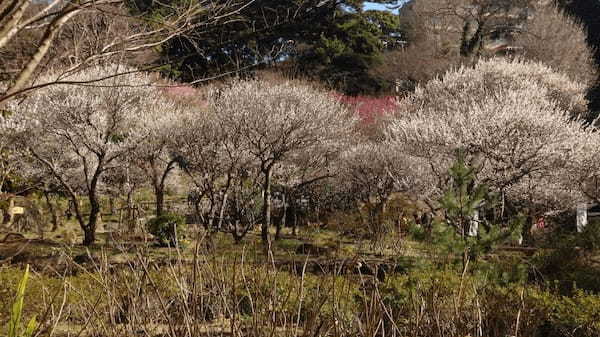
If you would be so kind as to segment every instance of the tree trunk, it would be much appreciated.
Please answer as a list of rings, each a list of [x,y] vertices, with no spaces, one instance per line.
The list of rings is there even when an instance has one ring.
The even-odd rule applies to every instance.
[[[3,21],[4,27],[0,31],[0,48],[2,48],[18,33],[20,26],[20,21],[23,15],[28,7],[32,2],[27,0],[22,1],[13,2],[11,7],[7,8],[7,15],[11,14],[9,18],[0,17],[0,19],[7,19],[4,23]],[[9,12],[12,11],[12,13]]]
[[[297,236],[298,224],[297,209],[297,204],[295,203],[296,197],[292,195],[290,200],[290,204],[291,208],[290,208],[292,224],[292,234],[293,236]]]
[[[215,215],[217,211],[216,210],[216,201],[214,196],[211,197],[209,212],[207,213],[208,215],[206,222],[206,226],[205,226],[207,233],[214,232]]]
[[[281,231],[283,227],[284,229],[286,225],[287,211],[286,195],[287,194],[283,193],[283,200],[282,198],[283,204],[283,213],[281,219],[277,224],[275,239],[276,241],[280,239],[281,237]]]
[[[163,215],[164,213],[164,185],[159,183],[160,184],[156,184],[154,188],[155,192],[156,202],[155,207],[156,205],[156,216],[159,217]]]
[[[205,246],[207,251],[209,252],[214,251],[215,247],[214,237],[215,231],[209,229],[208,226],[210,225],[207,225],[207,228],[205,238]]]
[[[14,200],[10,197],[8,198],[6,207],[4,207],[3,212],[3,218],[1,224],[7,227],[11,227],[14,217],[14,213],[13,215],[12,209],[14,206]]]
[[[153,181],[156,199],[156,216],[159,217],[164,214],[164,204],[165,184],[168,177],[171,172],[175,166],[176,162],[175,160],[171,160],[167,165],[166,169],[162,173],[159,178],[159,176],[155,165],[152,161],[153,173]]]
[[[532,215],[530,210],[528,211],[528,215],[526,218],[526,222],[522,229],[522,245],[526,246],[530,246],[532,245],[533,237],[531,232],[531,228],[534,223],[535,217]]]
[[[98,221],[98,217],[100,213],[100,205],[95,194],[95,190],[89,193],[89,199],[91,207],[88,221],[87,225],[83,228],[84,232],[84,237],[83,246],[89,246],[95,242],[96,238],[95,233],[96,235],[96,229]]]
[[[103,170],[103,166],[104,156],[98,156],[98,165],[90,182],[88,189],[88,197],[90,204],[90,214],[88,219],[88,223],[84,225],[80,210],[77,204],[77,200],[74,200],[76,205],[76,210],[82,228],[84,232],[83,246],[89,246],[95,242],[96,238],[96,228],[101,210],[97,194],[97,185]]]
[[[208,217],[205,222],[206,238],[206,247],[208,251],[213,251],[215,246],[214,244],[213,235],[216,231],[214,230],[215,224],[215,216],[217,212],[216,207],[216,202],[214,196],[211,196],[210,207]]]
[[[130,189],[127,194],[126,207],[127,210],[125,215],[128,228],[129,228],[130,232],[135,233],[137,229],[135,225],[136,220],[133,208],[132,196],[133,194],[133,189]]]
[[[263,171],[265,177],[263,191],[263,218],[261,232],[261,237],[266,253],[271,249],[271,243],[269,233],[269,229],[271,221],[271,169],[270,167]]]
[[[233,229],[231,231],[234,241],[235,244],[237,245],[241,243],[243,239],[247,234],[252,227],[249,223],[240,223],[240,221],[239,220],[235,220],[232,225],[233,225]]]
[[[75,213],[75,217],[83,231],[86,225],[82,214],[81,211],[80,205],[78,201],[77,196],[75,193],[70,193],[70,198],[69,213],[71,210]],[[72,216],[71,214],[69,218]]]
[[[475,65],[480,56],[482,44],[483,35],[483,27],[485,23],[476,21],[473,28],[473,23],[470,22],[466,22],[463,28],[463,34],[461,44],[460,52],[461,56],[465,57],[470,65]]]
[[[375,212],[375,216],[377,220],[377,224],[375,224],[379,227],[377,230],[381,239],[384,236],[389,234],[389,229],[387,226],[386,221],[385,214],[387,210],[388,197],[380,197],[375,207],[376,211]]]
[[[233,228],[231,232],[234,240],[234,244],[239,245],[242,241],[244,234],[239,232],[239,220],[235,220],[233,224]]]
[[[195,200],[193,203],[194,208],[196,225],[201,224],[205,227],[205,230],[207,227],[207,223],[201,213],[200,208],[200,202],[199,200]]]
[[[156,197],[156,216],[158,217],[163,215],[165,211],[165,184],[170,172],[175,168],[176,160],[171,160],[168,164],[164,171],[159,176],[158,169],[155,164],[156,162],[155,160],[151,161],[152,169],[152,182],[154,186],[154,193]]]
[[[44,191],[44,196],[48,206],[49,211],[51,215],[51,219],[52,225],[51,232],[55,232],[58,228],[59,224],[58,223],[58,218],[54,206],[51,201],[48,191]]]
[[[84,232],[84,237],[83,244],[84,246],[88,246],[92,245],[95,241],[96,239],[96,235],[95,237],[96,232],[95,225],[92,227],[90,222],[83,230]]]
[[[56,17],[49,24],[41,40],[38,44],[37,50],[21,71],[17,76],[13,84],[6,92],[5,96],[0,98],[0,107],[4,101],[5,101],[22,90],[40,64],[52,45],[54,40],[62,26],[74,16],[83,10],[74,5],[69,5]]]
[[[110,210],[109,210],[112,217],[115,213],[115,201],[113,196],[110,196],[109,199],[109,206]]]
[[[220,210],[219,215],[219,219],[217,227],[219,231],[220,230],[221,230],[225,213],[227,202],[228,196],[228,192],[224,192],[223,198],[222,198]]]
[[[293,223],[292,234],[293,236],[297,236],[297,232],[298,224],[296,211],[294,209],[293,214]]]

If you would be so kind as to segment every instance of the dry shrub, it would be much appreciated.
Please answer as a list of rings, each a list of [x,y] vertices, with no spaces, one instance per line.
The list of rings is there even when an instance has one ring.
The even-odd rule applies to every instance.
[[[108,337],[139,334],[170,337],[193,336],[220,336],[224,334],[237,337],[296,336],[370,337],[375,336],[502,336],[511,335],[534,336],[560,336],[569,332],[576,336],[597,336],[600,332],[597,318],[600,313],[600,296],[577,291],[571,296],[562,296],[551,289],[517,283],[499,283],[492,278],[458,274],[453,270],[437,267],[411,270],[405,275],[390,275],[382,283],[367,275],[314,275],[305,273],[308,269],[300,262],[296,274],[279,271],[271,264],[255,265],[246,261],[246,256],[196,256],[191,260],[176,258],[160,262],[147,260],[146,254],[134,254],[126,263],[114,264],[105,255],[95,259],[92,269],[81,268],[78,275],[62,278],[34,273],[26,294],[25,318],[37,313],[42,324],[41,335],[62,333],[61,327],[68,327],[87,335]],[[0,310],[0,323],[6,320],[14,289],[21,275],[20,269],[0,269]]]

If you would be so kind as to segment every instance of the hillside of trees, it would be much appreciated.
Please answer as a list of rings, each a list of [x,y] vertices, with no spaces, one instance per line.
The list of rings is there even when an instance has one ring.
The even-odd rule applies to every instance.
[[[166,0],[3,0],[0,4],[0,337],[122,337],[369,337],[600,336],[600,127],[599,123],[600,3],[594,1],[484,0]]]

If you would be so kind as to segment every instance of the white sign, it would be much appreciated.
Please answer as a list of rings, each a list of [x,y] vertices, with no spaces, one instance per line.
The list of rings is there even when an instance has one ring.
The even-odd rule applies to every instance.
[[[582,232],[588,223],[587,204],[583,203],[577,206],[577,211],[576,222],[577,232]]]
[[[20,215],[24,214],[25,210],[23,207],[14,207],[11,209],[11,213],[14,215]]]

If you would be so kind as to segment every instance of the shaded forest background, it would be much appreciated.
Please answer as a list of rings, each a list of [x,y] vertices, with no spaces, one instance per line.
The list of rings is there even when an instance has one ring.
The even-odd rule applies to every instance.
[[[415,63],[421,74],[407,74],[406,68],[410,68],[410,63],[398,64],[397,56],[417,44],[423,33],[415,23],[411,9],[413,1],[381,0],[377,1],[341,0],[336,2],[283,0],[260,0],[243,9],[235,19],[229,20],[224,24],[198,29],[196,33],[189,33],[173,39],[156,49],[155,62],[160,65],[163,73],[176,80],[195,84],[206,80],[228,76],[252,77],[264,70],[272,70],[284,76],[320,81],[324,86],[351,96],[384,96],[396,93],[397,83],[401,84],[400,90],[410,91],[418,84],[443,73],[457,64],[450,58],[435,60],[425,63]],[[600,2],[584,0],[556,0],[556,4],[587,29],[588,42],[594,50],[596,63],[600,65]],[[169,15],[162,7],[152,12],[153,1],[149,0],[132,0],[132,7],[137,11],[159,16]],[[590,91],[590,108],[594,111],[600,111],[600,86],[597,82]],[[405,57],[416,59],[429,58],[425,50],[420,55],[418,47]],[[389,10],[385,11],[368,9],[367,3],[386,6]]]
[[[580,0],[560,0],[559,5],[565,9],[570,14],[581,21],[587,29],[588,35],[588,43],[594,47],[596,63],[600,65],[600,2]],[[597,82],[590,92],[590,109],[594,111],[600,111],[600,83]]]

